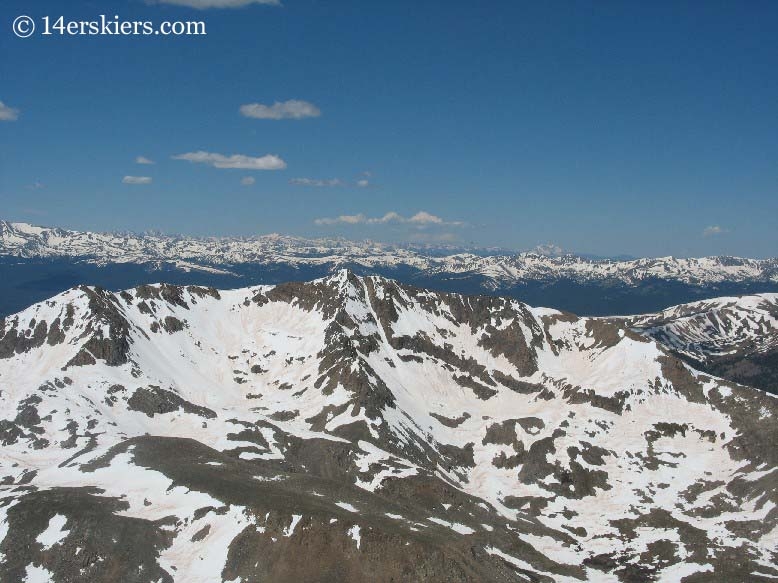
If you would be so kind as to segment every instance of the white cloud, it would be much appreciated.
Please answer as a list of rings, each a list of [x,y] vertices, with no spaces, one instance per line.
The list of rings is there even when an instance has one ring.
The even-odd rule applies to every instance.
[[[326,179],[300,178],[294,178],[289,181],[290,184],[302,186],[315,187],[337,187],[351,185],[351,181],[344,181],[338,178]],[[365,178],[356,180],[353,184],[359,188],[366,188],[371,185],[369,180]]]
[[[407,220],[399,214],[393,211],[391,211],[386,213],[386,214],[379,218],[373,218],[366,220],[370,224],[402,223],[407,222]]]
[[[147,0],[151,3],[158,3],[182,6],[198,9],[219,8],[236,8],[254,4],[271,5],[278,6],[282,3],[278,0]]]
[[[241,179],[241,184],[245,186],[249,186],[254,184],[255,182],[255,178],[251,176],[246,176]]]
[[[141,185],[148,184],[152,183],[152,178],[147,176],[123,176],[122,183],[126,184],[137,185]]]
[[[347,224],[365,224],[370,225],[393,224],[411,224],[421,228],[429,225],[442,226],[464,226],[465,223],[460,221],[446,221],[439,217],[425,211],[421,211],[410,217],[405,217],[394,211],[390,211],[380,217],[368,217],[361,213],[354,215],[342,215],[332,218],[327,217],[315,219],[314,224],[322,226],[326,225]]]
[[[341,180],[336,178],[324,180],[320,179],[300,178],[292,178],[289,182],[294,185],[308,186],[313,187],[331,187],[340,186],[343,184]]]
[[[718,225],[714,225],[706,227],[703,231],[703,236],[708,237],[715,236],[727,233],[729,229],[726,229]]]
[[[440,217],[431,214],[424,211],[420,211],[408,219],[408,222],[412,223],[421,224],[444,224],[444,221]]]
[[[315,219],[314,223],[318,225],[350,224],[363,224],[368,220],[362,213],[355,215],[341,215],[336,218],[321,218]]]
[[[550,242],[549,243],[541,244],[536,245],[531,251],[537,254],[549,257],[558,257],[564,255],[565,253],[564,249],[558,245]]]
[[[147,165],[152,165],[156,163],[152,160],[144,156],[138,156],[134,159],[136,164]]]
[[[243,116],[252,118],[277,120],[284,119],[300,119],[320,116],[321,112],[316,106],[308,102],[300,100],[290,100],[283,102],[276,102],[271,106],[256,103],[240,105],[240,112]]]
[[[0,121],[13,121],[18,120],[19,110],[6,105],[0,100]]]
[[[240,154],[235,154],[228,156],[216,153],[211,153],[203,151],[198,151],[177,155],[172,157],[173,159],[184,160],[194,163],[201,163],[210,165],[216,168],[231,169],[258,170],[277,170],[286,168],[286,163],[278,156],[269,154],[261,157],[253,157]]]

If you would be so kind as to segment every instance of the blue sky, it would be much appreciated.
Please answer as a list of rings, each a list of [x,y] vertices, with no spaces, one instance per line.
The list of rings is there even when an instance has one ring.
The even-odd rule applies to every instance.
[[[0,14],[0,217],[89,230],[155,230],[192,234],[245,235],[278,232],[308,236],[331,235],[394,241],[457,242],[525,249],[548,241],[574,251],[601,254],[778,256],[778,5],[774,2],[409,2],[284,0],[283,4],[194,9],[185,3],[247,3],[240,0],[214,0],[22,2],[4,0]],[[143,21],[202,20],[208,36],[14,36],[10,24],[22,13],[31,16],[40,30],[42,17],[95,21],[102,14]],[[156,163],[137,164],[140,155]]]

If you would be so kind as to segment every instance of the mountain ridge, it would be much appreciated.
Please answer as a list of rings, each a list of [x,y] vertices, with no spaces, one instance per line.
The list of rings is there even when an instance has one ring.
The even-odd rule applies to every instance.
[[[275,234],[255,237],[200,237],[95,233],[34,226],[29,224],[0,221],[0,255],[27,257],[72,257],[98,263],[148,262],[157,261],[179,262],[182,268],[209,270],[214,266],[247,263],[271,263],[280,259],[312,264],[357,262],[365,266],[398,263],[453,273],[476,272],[500,281],[545,277],[557,270],[564,274],[553,276],[610,279],[618,279],[629,282],[651,277],[710,282],[756,279],[778,282],[778,258],[752,259],[728,256],[716,256],[684,259],[671,256],[628,260],[588,259],[571,253],[559,254],[532,252],[481,255],[471,252],[460,252],[445,256],[428,256],[412,248],[369,241],[355,242],[342,239],[308,239]]]
[[[633,330],[657,340],[693,367],[730,380],[778,394],[778,294],[760,294],[750,296],[724,297],[675,306],[658,313],[626,318]]]
[[[508,254],[496,249],[469,249],[398,246],[367,241],[353,243],[344,239],[306,239],[275,234],[261,237],[206,238],[154,235],[102,234],[35,227],[26,224],[0,222],[0,315],[13,313],[36,301],[43,300],[77,284],[90,283],[117,290],[160,281],[181,285],[200,285],[226,289],[294,281],[307,281],[328,276],[345,267],[361,275],[378,275],[425,288],[447,292],[509,296],[531,304],[544,305],[588,316],[606,316],[651,313],[682,303],[728,295],[778,292],[778,259],[756,260],[726,257],[690,259],[667,258],[616,260],[589,259],[570,254],[558,255],[546,251]]]
[[[202,581],[268,578],[279,581],[389,579],[469,581],[672,581],[688,575],[690,581],[764,580],[776,576],[774,539],[778,528],[775,397],[694,370],[653,339],[633,331],[633,321],[581,317],[504,298],[436,292],[342,270],[319,281],[225,290],[192,286],[148,285],[117,292],[81,286],[0,321],[0,437],[3,441],[1,523],[11,534],[0,540],[4,580],[42,569],[56,577],[87,581],[119,568],[132,581]],[[134,554],[116,553],[110,540],[126,547],[135,536]],[[310,561],[289,561],[304,552]]]

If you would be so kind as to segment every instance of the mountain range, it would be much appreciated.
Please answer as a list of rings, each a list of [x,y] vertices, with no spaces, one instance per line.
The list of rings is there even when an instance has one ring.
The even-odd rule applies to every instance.
[[[773,394],[745,384],[751,379],[774,391],[778,294],[763,294],[703,301],[638,316],[582,317],[557,309],[532,307],[513,298],[440,292],[343,269],[313,281],[220,290],[204,286],[141,285],[118,292],[80,285],[0,320],[0,581],[313,581],[688,582],[774,581],[778,576],[778,405]],[[729,273],[766,273],[770,262],[695,260],[688,265],[727,267]],[[35,234],[53,249],[71,235]],[[559,264],[605,266],[564,257]]]
[[[683,258],[668,257],[627,260],[590,259],[547,247],[537,251],[513,254],[498,250],[396,246],[369,241],[355,242],[338,239],[308,239],[278,235],[237,238],[200,238],[180,236],[92,233],[0,221],[0,314],[9,314],[84,282],[115,290],[163,281],[175,284],[213,286],[222,289],[325,277],[345,267],[361,275],[380,275],[425,288],[460,293],[502,295],[583,315],[609,315],[654,312],[682,303],[728,295],[778,292],[778,259],[761,260],[730,257]]]
[[[661,343],[675,355],[697,369],[740,383],[778,394],[778,294],[762,294],[754,296],[716,298],[673,307],[656,314],[643,315],[626,319],[634,330]]]

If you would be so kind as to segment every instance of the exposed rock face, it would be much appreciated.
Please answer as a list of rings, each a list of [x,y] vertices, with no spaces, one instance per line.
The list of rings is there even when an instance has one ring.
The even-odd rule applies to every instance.
[[[0,580],[49,579],[53,581],[625,581],[758,581],[778,577],[776,537],[778,530],[778,406],[771,394],[717,378],[686,363],[710,364],[733,346],[762,355],[774,349],[774,298],[729,300],[711,316],[709,308],[632,318],[590,319],[498,298],[439,293],[343,271],[323,280],[228,291],[167,285],[143,286],[116,294],[89,287],[75,288],[0,322]]]
[[[163,414],[181,410],[185,412],[207,418],[215,418],[216,414],[211,410],[205,407],[194,405],[186,401],[171,391],[162,389],[157,386],[151,386],[147,388],[139,387],[127,401],[127,405],[128,409],[145,413],[147,416],[152,417],[156,414]]]

